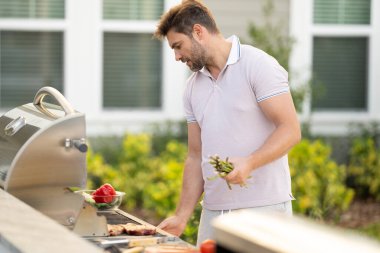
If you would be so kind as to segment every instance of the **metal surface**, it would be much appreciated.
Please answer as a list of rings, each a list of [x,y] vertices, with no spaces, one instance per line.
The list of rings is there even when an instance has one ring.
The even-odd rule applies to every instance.
[[[43,101],[44,97],[48,95],[53,97],[58,103],[62,108],[65,113],[65,115],[73,114],[76,112],[75,111],[71,105],[65,98],[61,93],[54,88],[50,87],[42,87],[36,94],[33,103],[35,107],[41,111],[41,112],[54,118],[59,118],[60,116],[53,113],[48,109],[50,108],[45,107]]]
[[[83,207],[79,215],[74,228],[73,231],[76,233],[81,236],[107,236],[109,235],[107,225],[107,221],[106,217],[101,215],[97,215],[97,208],[93,207],[85,202],[84,203]],[[82,195],[78,194],[75,195],[81,196],[84,197]]]
[[[108,250],[111,247],[116,250],[123,251],[129,248],[135,248],[151,246],[164,245],[185,245],[189,247],[193,247],[179,238],[157,228],[156,229],[156,233],[153,235],[129,235],[124,233],[120,235],[114,236],[92,236],[89,232],[87,236],[82,237],[100,247]],[[103,211],[98,211],[96,215],[105,217],[107,224],[122,224],[131,223],[143,225],[147,225],[152,226],[152,225],[132,215],[122,211],[118,209],[119,210]],[[81,221],[82,217],[79,217],[78,223]],[[99,222],[94,221],[95,225]]]
[[[156,245],[165,243],[170,244],[183,244],[181,240],[157,228],[155,235],[147,236],[135,236],[124,234],[120,236],[109,236],[108,224],[120,224],[133,223],[153,226],[146,222],[120,210],[100,211],[86,202],[83,195],[74,192],[73,188],[84,188],[86,184],[86,152],[88,148],[85,139],[85,119],[84,114],[75,111],[62,95],[52,87],[44,87],[37,92],[33,102],[20,106],[9,111],[0,117],[0,187],[15,197],[42,213],[70,229],[75,233],[109,251],[111,248],[118,251],[132,247],[137,249],[141,246]],[[57,101],[57,105],[50,104],[43,101],[46,96],[50,96]],[[20,220],[20,224],[26,221]]]
[[[72,227],[76,220],[82,207],[83,198],[71,192],[65,191],[66,187],[75,187],[84,188],[86,183],[86,156],[87,146],[83,147],[85,140],[85,119],[84,114],[75,111],[63,96],[58,91],[51,87],[44,87],[37,92],[34,102],[20,106],[9,111],[0,117],[0,186],[6,191],[62,224],[66,226]],[[57,101],[58,105],[43,103],[43,97],[50,96]],[[77,139],[80,141],[77,148],[66,147],[65,143],[67,139],[73,140],[74,147]]]
[[[18,193],[17,198],[23,199],[20,190],[32,187],[41,186],[45,187],[50,186],[75,187],[84,187],[86,182],[86,158],[85,153],[80,152],[76,149],[65,148],[64,143],[66,138],[78,139],[85,135],[85,124],[83,115],[79,114],[74,114],[51,122],[47,127],[42,128],[37,131],[21,146],[11,162],[5,181],[4,189],[12,194],[16,189]],[[21,134],[22,129],[18,134]]]

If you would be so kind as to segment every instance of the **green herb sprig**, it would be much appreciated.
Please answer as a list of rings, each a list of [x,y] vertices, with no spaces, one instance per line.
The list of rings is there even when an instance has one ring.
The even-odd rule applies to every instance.
[[[214,180],[217,178],[224,178],[234,169],[234,165],[230,162],[229,163],[228,158],[227,156],[225,160],[219,159],[221,158],[217,155],[213,155],[215,156],[209,156],[209,162],[215,169],[216,174],[214,177],[206,178],[209,180]],[[232,190],[232,188],[229,182],[226,181],[227,185],[230,190]],[[244,183],[239,185],[242,187],[246,187],[248,186]],[[251,178],[251,176],[250,176],[247,178]]]
[[[221,158],[217,155],[213,155],[215,156],[209,156],[209,162],[215,169],[216,174],[214,177],[208,178],[206,179],[211,180],[213,180],[219,177],[222,178],[226,177],[234,168],[233,164],[228,161],[228,156],[225,160],[219,159]],[[226,181],[227,185],[230,190],[232,190],[232,188],[229,182]]]

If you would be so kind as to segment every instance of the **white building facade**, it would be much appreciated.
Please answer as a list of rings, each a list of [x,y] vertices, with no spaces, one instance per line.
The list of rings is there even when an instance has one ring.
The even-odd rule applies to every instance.
[[[295,84],[306,83],[310,78],[314,79],[316,97],[306,98],[302,120],[309,122],[313,133],[325,135],[340,135],[348,133],[351,123],[366,123],[375,122],[380,123],[380,0],[291,0],[290,5],[290,31],[296,42],[290,62],[290,69],[299,74],[293,80]]]
[[[186,67],[174,61],[174,55],[167,43],[151,39],[157,24],[158,19],[164,10],[181,1],[175,0],[103,0],[50,0],[12,1],[0,0],[0,109],[2,113],[21,104],[32,102],[35,93],[40,87],[48,85],[59,89],[75,109],[86,114],[87,132],[89,136],[122,134],[127,130],[132,131],[137,130],[148,123],[167,120],[183,120],[182,105],[182,93],[188,73]]]
[[[161,13],[181,0],[15,0],[0,0],[0,114],[11,108],[32,101],[35,93],[41,86],[50,85],[60,90],[76,110],[86,113],[87,135],[116,135],[141,129],[149,123],[170,120],[183,120],[182,93],[189,72],[185,65],[174,61],[174,54],[166,43],[151,39]],[[275,16],[295,40],[290,63],[291,85],[302,86],[312,78],[323,84],[323,94],[316,98],[307,97],[300,119],[305,122],[310,122],[312,132],[317,134],[338,135],[347,133],[348,125],[353,122],[380,121],[380,0],[274,0]],[[214,14],[223,34],[227,37],[235,33],[245,41],[249,41],[248,28],[250,21],[260,25],[263,19],[262,6],[266,0],[204,0]]]

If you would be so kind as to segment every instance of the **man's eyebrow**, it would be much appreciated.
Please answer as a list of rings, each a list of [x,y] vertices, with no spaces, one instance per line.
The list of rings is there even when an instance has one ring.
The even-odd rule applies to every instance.
[[[173,49],[179,45],[181,43],[179,42],[174,42],[171,46],[172,50]]]

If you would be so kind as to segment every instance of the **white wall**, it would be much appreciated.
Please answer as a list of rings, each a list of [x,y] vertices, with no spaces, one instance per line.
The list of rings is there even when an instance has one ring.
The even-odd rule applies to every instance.
[[[66,0],[66,11],[64,20],[53,20],[43,19],[37,20],[13,19],[0,19],[0,30],[41,31],[61,31],[64,35],[64,95],[76,110],[85,113],[87,125],[87,135],[109,135],[122,134],[126,131],[133,131],[142,129],[148,123],[167,120],[178,120],[183,119],[182,100],[182,93],[188,73],[186,66],[175,61],[174,54],[165,41],[163,42],[162,77],[162,108],[155,110],[107,110],[102,107],[103,53],[103,33],[108,31],[119,32],[154,33],[158,21],[114,21],[102,19],[102,0]],[[180,2],[180,0],[165,0],[165,10]],[[33,98],[29,98],[32,103]]]
[[[158,110],[107,110],[102,107],[102,81],[103,61],[102,57],[103,47],[103,32],[107,31],[120,32],[131,32],[154,33],[158,21],[102,21],[102,0],[67,0],[66,10],[65,65],[65,95],[76,109],[86,114],[87,128],[87,134],[91,136],[96,135],[109,135],[122,134],[126,131],[138,131],[151,122],[170,120],[178,120],[183,119],[182,102],[182,93],[187,75],[187,70],[182,64],[175,62],[173,53],[165,41],[163,42],[162,79],[163,91],[162,96],[162,108]],[[164,3],[166,9],[179,2],[179,0],[168,0]]]
[[[380,122],[380,28],[380,1],[376,0],[372,0],[371,13],[371,25],[317,25],[313,24],[313,0],[291,0],[290,31],[291,35],[297,40],[291,56],[290,67],[292,73],[297,73],[294,77],[293,84],[301,85],[307,82],[311,78],[312,56],[312,41],[314,35],[323,36],[367,36],[369,39],[368,66],[369,70],[368,77],[368,110],[365,112],[341,112],[337,111],[315,112],[311,112],[309,99],[305,101],[304,110],[302,117],[302,121],[311,123],[311,130],[313,134],[332,135],[346,135],[350,130],[350,123],[367,123],[373,121]]]
[[[265,18],[264,20],[263,6],[267,0],[237,0],[233,1],[229,0],[205,0],[203,1],[212,12],[223,35],[226,37],[233,35],[239,36],[242,41],[250,44],[252,40],[248,32],[249,24],[253,23],[257,25],[264,25]],[[281,23],[286,34],[289,30],[289,26],[288,22],[289,18],[289,0],[273,0],[274,15],[273,16],[275,23]]]

